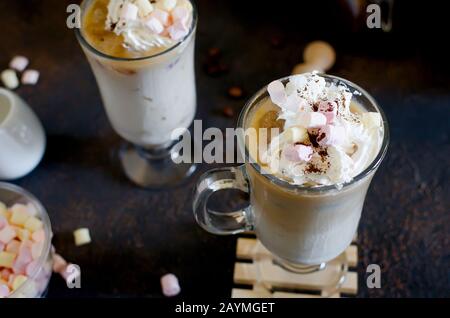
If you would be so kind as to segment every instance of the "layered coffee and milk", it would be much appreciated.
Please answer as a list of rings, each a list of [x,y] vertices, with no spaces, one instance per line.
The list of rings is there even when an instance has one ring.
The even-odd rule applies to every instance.
[[[115,130],[125,139],[134,144],[145,147],[163,147],[171,142],[171,134],[174,129],[189,127],[194,117],[196,109],[196,96],[194,66],[194,57],[195,19],[191,3],[187,0],[85,0],[83,4],[83,15],[81,32],[83,47],[96,77],[108,116]]]
[[[259,170],[249,163],[247,171],[252,187],[251,200],[255,221],[255,227],[258,237],[265,246],[276,255],[287,261],[304,264],[317,264],[331,260],[343,252],[350,243],[357,229],[367,189],[373,176],[373,172],[357,181],[352,180],[367,168],[375,158],[380,150],[383,137],[383,123],[378,112],[369,112],[361,105],[354,101],[353,93],[345,84],[336,84],[317,74],[309,73],[290,77],[285,85],[280,81],[272,82],[268,87],[269,97],[262,100],[253,109],[246,123],[247,127],[260,128],[279,128],[280,134],[271,134],[269,139],[258,139],[258,148],[263,149],[257,159]]]

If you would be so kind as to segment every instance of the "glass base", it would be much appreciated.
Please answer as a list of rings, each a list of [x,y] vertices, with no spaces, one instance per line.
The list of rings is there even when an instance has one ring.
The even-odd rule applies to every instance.
[[[348,272],[348,263],[345,251],[334,259],[328,262],[315,265],[309,265],[293,263],[277,257],[266,250],[259,240],[255,247],[253,264],[255,264],[258,287],[264,289],[269,295],[277,291],[284,289],[305,289],[300,286],[305,286],[310,285],[310,289],[316,289],[322,297],[334,297],[338,295],[345,280]],[[283,287],[277,287],[278,284],[276,280],[283,276],[283,280],[289,281],[289,284],[283,283]]]
[[[177,164],[173,162],[173,158],[179,157],[179,153],[173,150],[172,145],[164,148],[152,149],[146,149],[129,143],[125,143],[120,147],[119,156],[122,167],[127,177],[137,185],[141,187],[153,189],[171,187],[179,185],[196,171],[196,165],[192,163],[181,163]]]

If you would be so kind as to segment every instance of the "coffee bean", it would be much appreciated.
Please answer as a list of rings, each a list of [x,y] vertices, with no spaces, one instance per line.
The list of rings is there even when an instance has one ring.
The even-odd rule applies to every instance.
[[[233,98],[238,99],[242,97],[243,96],[243,92],[242,88],[241,88],[237,86],[232,86],[234,87],[230,87],[228,91],[228,95]]]
[[[225,106],[223,109],[223,114],[227,117],[231,118],[234,117],[235,113],[233,108],[230,106]]]

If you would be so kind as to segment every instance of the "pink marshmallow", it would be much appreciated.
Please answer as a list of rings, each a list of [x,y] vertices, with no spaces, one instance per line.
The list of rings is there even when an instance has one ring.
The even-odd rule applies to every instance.
[[[298,154],[298,157],[303,161],[307,162],[312,159],[311,158],[313,153],[313,150],[311,146],[300,145],[296,145],[295,148]]]
[[[8,225],[1,229],[0,232],[0,242],[7,244],[15,237],[16,237],[16,232],[13,227],[12,227]]]
[[[36,271],[39,267],[39,262],[35,260],[34,260],[27,265],[25,269],[25,274],[28,276],[30,276],[36,272]]]
[[[188,22],[190,14],[188,9],[184,7],[180,6],[178,6],[172,10],[171,14],[174,21],[180,21],[185,24]]]
[[[21,81],[23,85],[36,85],[38,82],[40,75],[40,74],[38,71],[34,70],[28,70],[23,73]]]
[[[33,243],[31,247],[31,254],[33,259],[35,260],[39,258],[42,252],[43,246],[43,242],[35,242],[37,243]]]
[[[9,287],[8,286],[4,284],[0,284],[0,298],[2,298],[7,297],[10,293]]]
[[[298,162],[299,160],[299,158],[297,150],[295,149],[295,145],[289,145],[283,149],[283,154],[287,160],[294,162]]]
[[[167,297],[172,297],[178,295],[181,290],[178,280],[176,276],[172,274],[167,274],[161,277],[161,283],[163,294]]]
[[[316,141],[322,146],[338,145],[343,143],[345,139],[345,130],[343,127],[331,125],[327,125],[325,126],[320,128],[317,136]]]
[[[160,21],[157,18],[150,16],[145,23],[145,24],[153,33],[158,34],[159,34],[164,31],[164,27]]]
[[[59,273],[65,271],[67,264],[66,260],[60,255],[58,254],[54,254],[53,259],[53,271],[57,273]]]
[[[22,72],[28,66],[29,62],[29,61],[26,57],[22,56],[15,56],[11,61],[9,65],[11,69],[14,69],[20,72]]]
[[[176,21],[172,26],[170,26],[168,30],[171,38],[176,41],[181,39],[186,36],[189,32],[189,30],[187,26],[180,21]]]
[[[45,231],[42,229],[40,229],[32,233],[32,239],[36,242],[43,242],[45,239]]]
[[[23,243],[20,247],[18,255],[16,261],[21,263],[26,264],[30,263],[33,259],[32,252],[28,246],[24,244]]]
[[[318,111],[322,113],[326,116],[327,120],[327,124],[329,124],[333,123],[335,119],[337,114],[337,109],[338,107],[335,101],[321,101],[318,106]]]
[[[12,253],[18,254],[21,245],[20,241],[16,240],[11,240],[6,246],[6,251]]]
[[[120,12],[120,20],[125,21],[136,20],[138,16],[139,8],[135,5],[131,3],[125,3],[122,8]]]
[[[0,252],[4,251],[6,246],[5,244],[0,242]]]
[[[300,125],[306,128],[311,128],[323,126],[326,124],[327,120],[326,116],[324,114],[316,112],[305,112],[298,115],[299,125]]]
[[[313,153],[313,151],[312,147],[299,144],[301,145],[291,145],[285,148],[283,151],[284,156],[290,161],[295,162],[306,162],[310,161]]]
[[[16,259],[14,263],[13,264],[12,271],[13,269],[14,274],[20,275],[24,275],[25,273],[26,268],[27,264],[21,262]]]
[[[0,215],[0,230],[4,228],[8,223],[7,219],[2,215]]]
[[[169,13],[160,9],[156,9],[149,15],[152,17],[156,18],[163,26],[167,26],[170,24]]]
[[[285,88],[281,81],[275,80],[277,81],[273,81],[268,85],[267,90],[273,103],[279,106],[283,105],[287,100],[287,96],[285,90]]]

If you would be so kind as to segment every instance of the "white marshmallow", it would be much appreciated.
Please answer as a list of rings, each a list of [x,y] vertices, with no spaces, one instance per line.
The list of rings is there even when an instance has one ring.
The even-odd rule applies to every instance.
[[[80,228],[73,232],[76,246],[79,246],[87,244],[91,242],[91,238],[90,236],[89,229],[85,228]]]
[[[170,11],[174,9],[177,4],[177,0],[163,0],[162,3],[163,7],[166,11]]]
[[[292,127],[290,127],[287,129],[280,135],[282,142],[291,143],[303,142],[308,138],[308,134],[306,129],[302,127],[296,126]]]
[[[164,26],[162,24],[158,19],[154,17],[150,17],[145,23],[145,24],[152,32],[156,34],[160,34],[164,30]]]
[[[36,85],[39,79],[40,75],[40,74],[38,71],[34,70],[28,70],[24,72],[24,73],[21,80],[23,85]]]
[[[9,65],[11,69],[14,69],[20,72],[22,72],[28,66],[29,62],[29,61],[26,57],[22,56],[15,56],[11,61]]]
[[[14,70],[8,69],[9,70],[4,70],[1,74],[1,78],[6,88],[13,90],[19,86],[19,81],[16,73]]]
[[[151,4],[149,0],[136,0],[134,4],[138,7],[139,11],[139,15],[140,17],[144,17],[151,13],[154,9],[152,4]]]
[[[173,274],[167,274],[161,277],[161,279],[162,293],[167,297],[172,297],[178,295],[181,290],[177,277]]]
[[[154,17],[160,21],[164,26],[168,26],[169,24],[169,15],[166,11],[159,9],[155,9],[151,14],[152,17]]]
[[[297,121],[296,119],[297,124],[303,127],[308,128],[320,127],[326,124],[327,120],[326,116],[321,113],[315,112],[305,112],[307,113],[302,113],[297,116]]]
[[[138,16],[139,8],[135,5],[131,3],[125,3],[122,8],[120,12],[120,20],[125,21],[127,21],[136,20]]]
[[[345,135],[345,130],[343,127],[339,126],[330,125],[326,125],[326,126],[320,128],[318,136],[316,140],[321,146],[329,146],[333,145],[333,146],[342,144],[345,140],[346,134]]]

